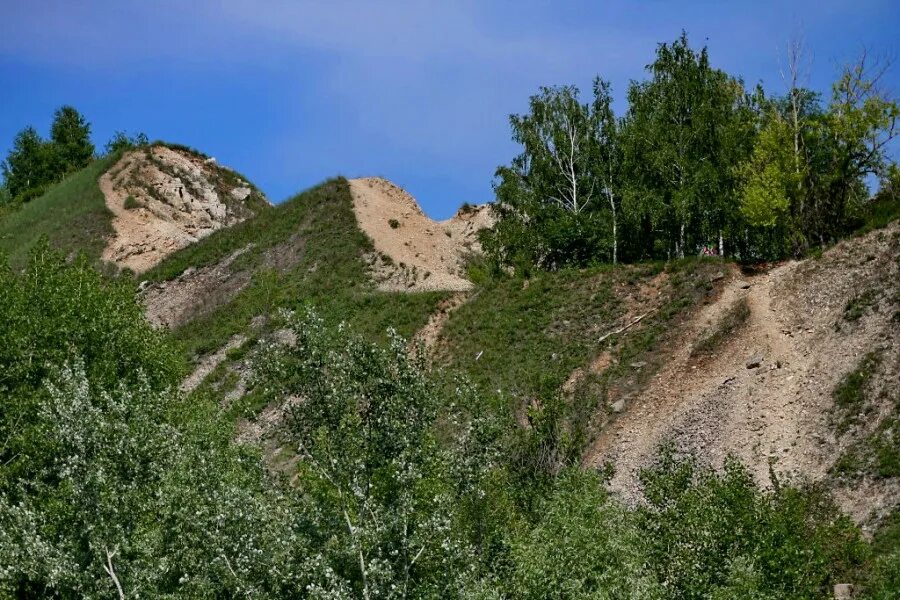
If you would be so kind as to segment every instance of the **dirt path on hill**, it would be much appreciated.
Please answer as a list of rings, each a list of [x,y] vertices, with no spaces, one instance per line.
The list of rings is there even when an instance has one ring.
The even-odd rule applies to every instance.
[[[451,219],[441,222],[434,221],[424,214],[415,199],[400,187],[383,178],[372,177],[349,180],[355,215],[359,226],[373,241],[376,253],[369,259],[370,266],[379,288],[386,291],[467,291],[473,286],[465,277],[465,259],[468,253],[479,251],[477,231],[492,224],[489,208],[484,205],[461,210]]]
[[[616,470],[610,487],[631,502],[639,498],[638,472],[651,463],[661,442],[672,441],[677,452],[691,452],[705,462],[719,468],[728,454],[739,458],[761,485],[769,485],[769,463],[780,476],[802,476],[816,481],[824,478],[837,456],[839,444],[827,419],[833,406],[832,391],[843,375],[855,368],[864,354],[882,344],[896,343],[894,330],[885,315],[876,315],[847,330],[838,327],[847,299],[874,282],[890,281],[891,251],[890,244],[871,243],[854,254],[871,252],[863,259],[842,256],[848,247],[832,249],[822,262],[787,262],[761,275],[746,277],[735,269],[717,300],[703,308],[686,327],[678,347],[644,393],[627,410],[605,428],[585,455],[584,464],[595,467],[611,461]],[[749,308],[749,317],[709,358],[692,357],[694,342],[717,325],[733,305],[744,298]],[[893,502],[887,497],[872,500],[873,487],[863,484],[854,489],[840,489],[837,494],[842,507],[861,522],[876,504]]]
[[[427,322],[413,337],[411,341],[411,346],[419,346],[427,353],[433,348],[438,339],[443,328],[449,319],[452,312],[456,310],[468,301],[473,295],[466,292],[460,292],[450,296],[439,304],[436,311],[430,315]]]

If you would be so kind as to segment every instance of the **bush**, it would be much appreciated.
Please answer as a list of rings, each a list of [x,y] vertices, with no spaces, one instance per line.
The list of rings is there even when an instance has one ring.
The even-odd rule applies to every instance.
[[[597,474],[576,468],[565,471],[557,481],[551,494],[541,505],[540,518],[535,526],[514,536],[511,542],[512,573],[509,584],[509,597],[528,599],[557,599],[636,598],[648,600],[665,597],[652,572],[647,567],[647,540],[643,539],[632,514],[609,498],[603,487],[603,481]]]
[[[865,545],[851,521],[841,514],[823,490],[809,486],[794,487],[781,484],[773,475],[771,492],[758,489],[745,468],[732,459],[728,460],[722,473],[699,467],[693,459],[679,459],[668,449],[663,451],[655,465],[641,474],[647,507],[638,509],[639,522],[645,538],[651,543],[650,560],[662,585],[676,598],[823,598],[834,583],[850,580],[865,558]]]

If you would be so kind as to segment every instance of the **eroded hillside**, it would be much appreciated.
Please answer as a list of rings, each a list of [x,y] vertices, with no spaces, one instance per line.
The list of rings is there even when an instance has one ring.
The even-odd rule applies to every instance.
[[[610,486],[631,499],[638,497],[638,471],[650,464],[660,444],[671,441],[679,452],[690,452],[719,467],[727,455],[735,456],[750,468],[760,483],[769,484],[769,466],[781,475],[822,481],[843,474],[833,484],[843,507],[859,521],[885,514],[899,499],[897,467],[836,469],[850,449],[879,432],[875,442],[896,455],[900,434],[896,429],[900,362],[897,318],[900,296],[900,228],[896,222],[888,228],[842,242],[817,258],[785,263],[753,276],[734,269],[718,296],[685,325],[679,342],[671,345],[663,368],[642,393],[631,399],[628,409],[604,429],[584,460],[591,467],[610,461],[617,469]],[[878,356],[877,367],[870,370],[849,427],[838,428],[842,410],[833,394],[845,379],[867,361],[873,352]],[[877,445],[866,453],[878,454]]]
[[[174,252],[191,244],[222,228],[235,224],[255,214],[267,201],[255,188],[228,169],[217,165],[214,160],[182,149],[156,144],[126,152],[116,164],[100,177],[99,184],[108,208],[114,216],[112,222],[114,234],[101,255],[104,260],[139,273],[146,271]]]
[[[465,261],[471,254],[479,252],[478,231],[491,226],[490,208],[486,205],[463,208],[452,218],[442,222],[433,221],[423,212],[415,199],[403,189],[380,176],[349,180],[354,212],[360,228],[373,241],[375,252],[367,257],[379,288],[386,291],[415,291],[438,290],[463,291],[471,289],[472,285],[465,275]]]

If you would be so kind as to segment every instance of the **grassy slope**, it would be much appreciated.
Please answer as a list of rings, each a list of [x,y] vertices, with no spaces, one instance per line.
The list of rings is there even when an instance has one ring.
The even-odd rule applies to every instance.
[[[104,198],[96,180],[119,158],[117,154],[96,161],[84,169],[71,175],[39,197],[0,219],[0,250],[8,253],[12,267],[17,268],[23,267],[30,250],[41,237],[46,236],[52,246],[65,252],[84,251],[93,261],[98,262],[107,237],[113,234],[111,222],[113,214],[106,208]]]
[[[583,367],[604,350],[610,350],[613,361],[600,377],[585,377],[584,385],[594,386],[592,393],[603,401],[610,387],[629,388],[641,385],[654,371],[654,352],[660,344],[668,327],[687,309],[703,298],[711,289],[711,273],[722,268],[717,261],[686,260],[666,265],[652,264],[540,273],[526,284],[521,278],[510,278],[487,284],[473,299],[451,315],[439,341],[443,362],[466,373],[482,388],[515,399],[523,399],[555,393],[576,368]],[[640,285],[662,270],[669,272],[668,283],[662,287],[662,308],[622,335],[611,336],[601,345],[597,340],[604,334],[617,328],[626,312],[625,296],[635,293]],[[648,362],[648,367],[637,370],[629,366],[634,361]]]
[[[215,264],[235,251],[253,245],[232,264],[232,271],[243,270],[252,274],[252,282],[232,300],[208,315],[190,322],[174,331],[189,355],[203,354],[222,346],[232,334],[248,332],[253,316],[270,314],[280,308],[295,309],[311,304],[330,322],[346,321],[366,335],[379,339],[390,325],[409,337],[422,325],[446,293],[409,294],[378,292],[370,282],[361,256],[372,249],[372,243],[358,228],[352,208],[352,201],[346,180],[339,178],[324,183],[278,206],[263,210],[257,216],[230,228],[221,230],[172,256],[144,275],[145,280],[159,281],[173,278],[188,268]]]

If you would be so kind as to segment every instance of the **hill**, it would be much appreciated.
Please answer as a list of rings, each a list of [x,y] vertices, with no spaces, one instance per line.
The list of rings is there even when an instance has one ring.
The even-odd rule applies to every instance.
[[[468,265],[479,253],[477,231],[491,224],[487,207],[467,207],[445,222],[429,220],[409,193],[383,178],[332,179],[273,207],[250,182],[199,153],[177,146],[157,144],[98,161],[0,222],[0,240],[17,265],[40,234],[49,236],[52,245],[139,273],[140,296],[150,323],[168,330],[184,349],[185,388],[218,397],[252,435],[278,449],[278,407],[265,407],[252,389],[248,356],[257,345],[281,335],[279,312],[313,306],[331,323],[344,322],[371,339],[382,340],[389,326],[424,349],[432,363],[472,378],[494,409],[530,428],[530,413],[555,396],[562,404],[560,418],[573,452],[586,466],[618,465],[611,487],[630,499],[637,496],[637,472],[648,465],[660,443],[669,442],[718,466],[728,454],[740,457],[762,485],[768,482],[770,465],[783,475],[827,482],[858,523],[888,515],[898,491],[897,414],[898,345],[896,340],[898,221],[884,218],[863,236],[846,240],[817,257],[749,271],[713,258],[536,273],[530,277],[483,278]]]
[[[732,455],[747,467],[745,486],[777,491],[782,482],[831,491],[843,511],[891,552],[900,488],[897,316],[900,312],[900,224],[888,209],[860,234],[807,259],[744,267],[713,257],[487,276],[479,259],[478,230],[491,224],[487,207],[466,207],[444,223],[430,220],[407,192],[383,178],[330,179],[274,207],[245,179],[196,152],[159,144],[97,162],[0,222],[20,261],[37,236],[15,228],[35,224],[60,248],[85,251],[97,265],[110,265],[117,302],[130,302],[135,290],[156,337],[171,349],[172,384],[181,386],[182,411],[223,424],[224,445],[248,456],[262,455],[268,470],[296,477],[301,469],[290,416],[303,407],[301,395],[273,396],[260,374],[260,357],[275,357],[287,347],[303,357],[304,332],[291,314],[313,307],[327,325],[339,324],[382,347],[390,327],[411,342],[394,348],[394,356],[423,355],[438,386],[454,399],[468,378],[485,420],[498,425],[511,479],[490,484],[499,496],[528,489],[530,510],[539,511],[544,494],[554,493],[535,473],[609,473],[608,488],[638,515],[649,497],[639,474],[658,465],[659,446],[669,444],[678,460],[688,456],[719,470]],[[367,382],[389,405],[394,388],[381,386],[392,374]],[[459,435],[444,418],[443,406],[436,421],[439,436]],[[100,277],[83,263],[76,262],[79,277]],[[69,296],[56,290],[54,307],[69,304]],[[130,337],[139,348],[146,332]],[[98,288],[97,303],[109,296]]]
[[[231,169],[216,164],[214,160],[188,147],[158,142],[147,146],[118,152],[98,160],[49,189],[45,194],[29,202],[0,220],[0,249],[9,253],[12,265],[21,267],[29,251],[40,238],[46,236],[51,246],[70,254],[84,252],[96,264],[106,263],[120,269],[126,268],[138,272],[145,270],[172,252],[197,240],[220,228],[243,220],[268,204],[261,192]]]
[[[97,181],[119,158],[118,154],[94,162],[86,168],[70,176],[38,197],[0,219],[0,249],[8,254],[11,264],[18,269],[23,266],[31,249],[40,238],[46,237],[51,245],[67,254],[83,251],[94,261],[98,262],[108,239],[113,233],[112,224],[112,214],[106,206],[105,200]]]

